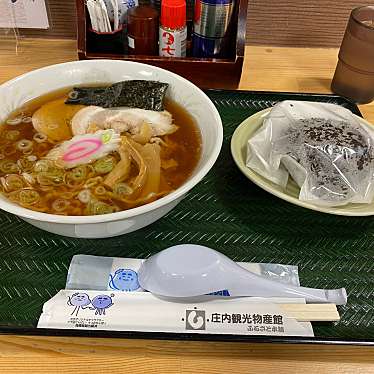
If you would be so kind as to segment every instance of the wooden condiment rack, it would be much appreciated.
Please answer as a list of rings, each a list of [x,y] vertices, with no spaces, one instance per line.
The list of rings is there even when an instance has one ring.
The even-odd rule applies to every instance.
[[[236,89],[240,80],[243,64],[244,56],[245,38],[248,0],[240,0],[236,1],[233,15],[233,27],[231,33],[232,37],[230,57],[223,59],[215,59],[207,58],[201,59],[192,57],[180,58],[171,58],[155,56],[142,56],[128,55],[121,53],[100,53],[90,50],[90,20],[83,0],[76,0],[78,25],[78,53],[79,59],[100,59],[105,58],[141,62],[160,67],[176,73],[186,78],[202,88],[221,88]]]

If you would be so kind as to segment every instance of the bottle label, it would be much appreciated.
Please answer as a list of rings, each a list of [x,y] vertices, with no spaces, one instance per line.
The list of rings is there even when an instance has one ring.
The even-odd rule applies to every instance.
[[[135,42],[133,38],[129,36],[128,37],[128,44],[129,48],[134,49],[135,47]]]
[[[187,30],[186,26],[184,29],[173,31],[167,30],[160,27],[159,32],[159,55],[165,57],[186,57],[186,48]]]

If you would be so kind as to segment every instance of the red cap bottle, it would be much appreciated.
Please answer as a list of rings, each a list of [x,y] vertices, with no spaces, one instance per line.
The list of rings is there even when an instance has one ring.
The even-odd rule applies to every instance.
[[[186,26],[186,0],[162,0],[161,5],[161,25],[168,28],[173,29],[178,29],[182,28]]]
[[[162,0],[161,5],[160,31],[159,34],[159,55],[166,57],[186,57],[186,41],[187,37],[186,18],[186,0]]]

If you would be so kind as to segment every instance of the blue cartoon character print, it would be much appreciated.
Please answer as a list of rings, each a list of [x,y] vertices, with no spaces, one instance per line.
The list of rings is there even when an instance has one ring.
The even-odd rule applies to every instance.
[[[67,305],[74,306],[74,311],[70,314],[78,316],[78,313],[81,308],[84,309],[88,308],[88,307],[91,303],[91,301],[89,297],[86,293],[74,293],[74,294],[68,297]]]
[[[110,289],[122,291],[134,291],[140,288],[137,272],[133,270],[129,269],[119,269],[115,271],[114,275],[110,274],[109,285]]]
[[[93,307],[94,308],[90,307],[91,310],[95,310],[95,315],[105,315],[105,310],[111,307],[113,304],[111,296],[115,296],[113,295],[109,296],[104,294],[94,297],[91,303]]]

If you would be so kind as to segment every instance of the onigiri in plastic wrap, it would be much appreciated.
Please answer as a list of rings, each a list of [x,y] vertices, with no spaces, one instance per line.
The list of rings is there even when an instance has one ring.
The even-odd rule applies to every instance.
[[[295,101],[284,101],[274,106],[266,117],[260,130],[248,141],[247,166],[272,182],[285,188],[290,175],[300,188],[299,199],[321,206],[338,206],[350,203],[372,203],[374,192],[373,180],[374,164],[374,132],[369,126],[364,124],[347,109],[333,104]]]

